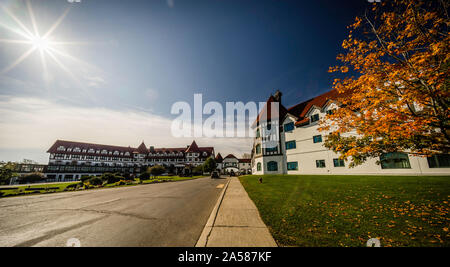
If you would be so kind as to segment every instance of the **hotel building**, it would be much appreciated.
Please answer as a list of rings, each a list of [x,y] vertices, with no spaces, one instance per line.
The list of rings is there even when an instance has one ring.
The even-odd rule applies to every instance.
[[[348,168],[348,162],[339,159],[339,155],[323,146],[327,132],[318,132],[318,122],[328,114],[339,108],[340,103],[336,101],[339,95],[335,89],[321,95],[288,108],[284,107],[281,102],[282,95],[279,91],[270,96],[261,112],[253,125],[256,132],[252,150],[252,174],[358,174],[379,175],[383,174],[402,175],[450,175],[450,155],[437,155],[430,157],[415,156],[406,152],[386,153],[377,158],[371,158],[361,165],[352,168]],[[274,102],[278,104],[278,110],[271,112],[271,107]],[[268,140],[272,142],[270,147],[264,147]]]
[[[66,141],[58,140],[48,149],[49,157],[49,163],[45,174],[48,181],[54,181],[77,180],[83,175],[93,175],[98,176],[106,172],[136,175],[146,170],[149,166],[160,165],[165,166],[168,170],[172,169],[174,173],[181,173],[186,174],[190,172],[191,168],[203,164],[207,158],[215,156],[213,147],[198,147],[195,141],[186,147],[176,148],[156,148],[152,146],[148,147],[142,142],[137,148]]]

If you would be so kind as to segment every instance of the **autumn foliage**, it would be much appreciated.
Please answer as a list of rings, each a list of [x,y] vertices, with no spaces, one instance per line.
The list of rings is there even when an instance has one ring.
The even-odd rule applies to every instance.
[[[329,72],[339,72],[347,78],[335,80],[334,86],[344,97],[339,99],[341,106],[334,114],[326,116],[327,122],[323,121],[321,130],[330,131],[325,146],[341,154],[343,158],[351,158],[351,167],[360,164],[370,157],[378,157],[381,153],[401,151],[427,156],[438,153],[448,153],[450,145],[449,75],[450,43],[448,29],[450,22],[447,11],[449,6],[449,0],[393,0],[375,4],[363,16],[357,17],[353,25],[349,26],[349,35],[342,45],[346,52],[336,57],[342,64],[331,68]]]

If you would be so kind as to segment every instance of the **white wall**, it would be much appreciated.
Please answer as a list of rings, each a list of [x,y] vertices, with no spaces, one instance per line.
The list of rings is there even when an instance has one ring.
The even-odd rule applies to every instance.
[[[409,161],[412,168],[404,169],[382,169],[381,165],[375,164],[380,158],[373,158],[369,159],[363,164],[353,168],[348,168],[349,162],[345,161],[345,167],[334,167],[333,159],[340,157],[336,154],[323,146],[327,132],[318,132],[318,121],[311,124],[300,127],[295,127],[293,131],[289,132],[283,132],[281,135],[281,147],[283,156],[265,156],[254,159],[254,163],[252,170],[254,174],[267,174],[276,173],[299,174],[350,174],[387,175],[391,174],[396,175],[446,175],[450,174],[450,168],[429,168],[428,162],[426,158],[409,155]],[[319,108],[315,108],[310,111],[308,116],[319,114],[321,119],[326,115],[326,110],[339,108],[335,103],[330,103],[322,110]],[[279,163],[278,172],[268,172],[266,163],[273,160]],[[285,150],[285,141],[296,141],[296,149]],[[287,162],[298,162],[298,170],[293,170],[287,171]],[[316,160],[325,160],[326,168],[316,168]],[[295,123],[296,119],[288,114],[283,123],[283,125],[291,122]],[[318,143],[313,143],[313,136],[322,134],[322,142]],[[263,167],[261,171],[257,172],[257,163],[262,162]]]

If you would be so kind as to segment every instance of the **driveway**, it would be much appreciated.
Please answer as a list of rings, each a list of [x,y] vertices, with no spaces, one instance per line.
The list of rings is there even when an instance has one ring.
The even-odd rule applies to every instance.
[[[0,246],[65,246],[69,239],[79,241],[82,246],[184,246],[193,247],[196,243],[222,189],[219,185],[227,183],[226,179],[201,178],[193,180],[115,188],[18,197],[13,197],[0,199]]]

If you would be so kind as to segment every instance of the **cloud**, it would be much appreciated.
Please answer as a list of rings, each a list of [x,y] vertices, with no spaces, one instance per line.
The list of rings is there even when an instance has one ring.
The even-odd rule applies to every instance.
[[[9,157],[10,151],[23,151],[25,157],[46,163],[46,151],[57,139],[106,144],[136,147],[144,139],[147,146],[164,147],[184,147],[190,144],[194,138],[200,146],[214,146],[216,153],[220,152],[224,154],[233,153],[237,156],[250,152],[252,142],[251,138],[196,138],[190,137],[176,138],[171,136],[171,119],[142,111],[132,110],[117,110],[95,107],[89,108],[66,105],[44,99],[27,97],[12,97],[0,96],[0,155],[0,160],[17,160],[17,156],[13,158]]]
[[[86,78],[85,76],[86,82],[88,87],[98,88],[106,84],[106,82],[102,77],[98,76],[87,76]]]

